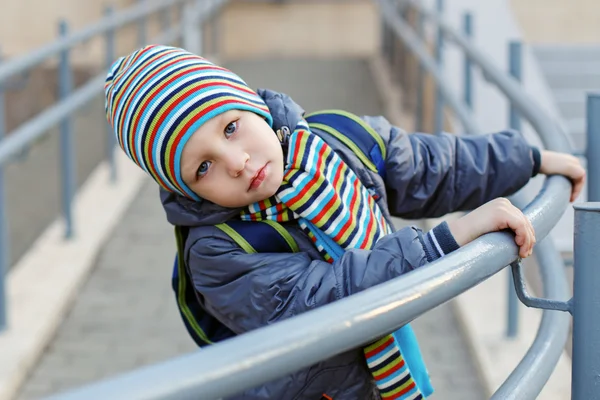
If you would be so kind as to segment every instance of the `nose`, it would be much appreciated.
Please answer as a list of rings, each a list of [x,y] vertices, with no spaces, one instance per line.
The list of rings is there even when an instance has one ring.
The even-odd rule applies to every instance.
[[[234,178],[240,176],[245,168],[250,157],[247,153],[242,151],[238,152],[233,152],[233,151],[226,154],[225,157],[226,166],[229,174]]]

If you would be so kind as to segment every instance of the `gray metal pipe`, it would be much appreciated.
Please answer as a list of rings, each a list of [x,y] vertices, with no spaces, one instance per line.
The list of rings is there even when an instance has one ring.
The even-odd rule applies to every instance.
[[[600,311],[600,291],[598,287],[600,280],[600,270],[597,263],[600,258],[600,248],[598,244],[600,237],[600,202],[576,204],[575,209],[574,234],[574,287],[573,310],[572,393],[572,400],[595,400],[600,399],[600,320],[598,316]]]
[[[494,64],[485,54],[475,47],[461,34],[434,13],[426,8],[417,0],[404,0],[412,5],[425,17],[441,28],[447,38],[451,40],[482,70],[489,81],[495,84],[502,93],[513,102],[514,106],[520,111],[522,117],[528,120],[542,139],[547,149],[567,152],[571,152],[573,147],[569,138],[555,122],[544,113],[532,98],[525,93],[517,82]],[[379,0],[380,3],[388,3],[390,0]]]
[[[350,297],[288,320],[216,344],[198,352],[61,395],[52,398],[59,399],[91,399],[118,398],[135,399],[194,398],[212,399],[234,394],[361,345],[397,328],[407,322],[483,281],[517,259],[517,250],[512,234],[497,232],[483,236],[453,253],[423,268]],[[555,225],[567,206],[571,185],[565,177],[556,176],[547,178],[541,193],[523,211],[533,224],[539,240],[544,238]],[[411,31],[401,22],[384,12],[384,16],[394,30],[421,59],[423,66],[429,70],[441,81],[441,76],[433,61]],[[549,137],[547,131],[542,137],[549,146],[564,150],[563,141]],[[458,115],[463,124],[469,125],[470,115],[466,113],[461,114],[462,103],[456,102]],[[536,116],[537,109],[522,110],[518,102],[514,102],[525,117]],[[560,294],[560,284],[549,286],[549,295]],[[537,123],[543,128],[548,128],[543,123],[538,115]],[[453,97],[448,90],[446,100],[449,104]],[[542,341],[540,345],[556,345]],[[470,132],[480,132],[474,126]],[[389,3],[381,0],[382,7]],[[541,358],[533,358],[537,363]]]
[[[566,342],[568,338],[570,317],[569,313],[548,310],[544,310],[539,328],[533,343],[523,358],[505,381],[492,396],[492,400],[519,400],[536,399],[552,373],[562,353]],[[558,251],[549,236],[537,243],[534,250],[540,269],[544,290],[545,297],[560,300],[568,300],[570,291],[567,282],[564,264]]]
[[[568,336],[569,316],[561,312],[544,311],[541,323],[535,341],[519,364],[494,395],[493,399],[535,399],[553,371],[562,352]],[[512,106],[520,111],[522,116],[528,120],[537,131],[547,148],[567,152],[571,151],[572,147],[568,137],[546,115],[523,91],[515,80],[510,78],[492,63],[462,35],[456,31],[435,14],[428,10],[415,0],[405,0],[405,3],[410,3],[425,17],[437,24],[448,37],[462,49],[466,56],[482,69],[488,80],[494,83],[511,101]],[[551,238],[546,238],[536,246],[536,256],[539,262],[546,295],[553,299],[565,299],[568,294],[568,290],[563,261],[551,242]],[[548,191],[546,187],[537,196],[548,196]],[[536,226],[536,234],[538,241],[541,237]],[[519,198],[512,199],[518,204]]]
[[[130,23],[137,22],[152,14],[181,3],[184,3],[191,0],[162,0],[149,3],[145,2],[121,11],[113,16],[104,18],[93,24],[86,29],[72,34],[45,46],[4,63],[0,65],[0,83],[5,81],[13,76],[24,72],[40,64],[51,57],[56,56],[60,53],[92,38],[99,35],[103,35],[112,30],[120,28]],[[205,16],[210,15],[227,2],[224,0],[216,0],[211,8],[203,10],[202,20]]]
[[[11,160],[11,158],[29,146],[31,142],[42,136],[48,134],[48,129],[57,124],[65,118],[90,102],[96,96],[102,93],[103,84],[106,78],[106,73],[101,73],[88,81],[85,85],[72,92],[70,96],[50,107],[25,123],[13,131],[0,141],[0,167]],[[166,43],[171,42],[181,36],[181,26],[173,28],[157,37],[157,42],[159,39]]]
[[[389,1],[385,0],[379,0],[381,14],[383,19],[391,28],[404,42],[407,47],[416,55],[420,63],[435,79],[437,84],[446,104],[453,109],[463,127],[465,133],[480,133],[481,131],[472,116],[470,111],[459,99],[453,92],[451,88],[445,83],[443,73],[432,56],[429,53],[424,43],[401,18],[399,13]]]
[[[184,356],[57,396],[51,399],[165,399],[169,398],[188,399],[213,399],[232,395],[359,346],[396,329],[427,311],[451,299],[493,275],[517,259],[518,250],[511,233],[497,232],[485,235],[456,251],[420,269],[352,296],[276,324],[262,328],[211,346],[196,353]],[[525,214],[532,222],[539,238],[545,237],[561,216],[568,202],[570,183],[563,177],[555,176],[547,179],[543,196],[537,197],[525,210]]]
[[[63,119],[84,106],[96,96],[101,93],[106,75],[102,73],[93,78],[80,88],[73,92],[69,97],[53,106],[29,120],[4,138],[0,143],[0,165],[7,163],[12,157],[31,144],[31,142],[46,134],[49,128],[60,123]]]
[[[586,101],[587,127],[586,132],[586,156],[588,177],[587,190],[588,201],[600,201],[600,92],[588,93]]]

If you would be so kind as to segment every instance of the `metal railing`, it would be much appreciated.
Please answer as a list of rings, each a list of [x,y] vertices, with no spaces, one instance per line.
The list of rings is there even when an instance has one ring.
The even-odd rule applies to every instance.
[[[149,399],[213,399],[229,396],[361,345],[398,328],[423,313],[451,299],[512,264],[514,273],[519,273],[517,249],[510,233],[496,232],[484,236],[428,266],[334,303],[295,317],[210,346],[200,352],[181,357],[54,397],[58,399],[102,399],[106,398]],[[416,33],[403,17],[397,3],[386,0],[379,0],[383,22],[385,40],[400,40],[405,51],[417,58],[419,64],[417,86],[423,90],[422,80],[427,72],[434,78],[438,95],[435,107],[449,106],[468,133],[481,133],[469,110],[470,93],[465,93],[466,104],[460,100],[445,82],[441,68],[442,52],[436,52],[437,60],[430,55],[420,33],[425,18],[438,26],[437,36],[455,44],[463,51],[467,60],[465,76],[470,76],[470,66],[477,66],[506,96],[517,111],[533,125],[548,149],[570,152],[570,145],[565,136],[522,90],[516,81],[491,63],[486,56],[471,45],[466,37],[449,26],[434,13],[411,1],[402,2],[404,6],[410,5],[420,15]],[[499,399],[533,399],[538,395],[556,365],[567,338],[569,326],[569,315],[553,311],[544,311],[537,337],[522,361],[493,397]],[[563,264],[549,237],[545,238],[568,206],[570,184],[563,176],[547,177],[540,194],[522,209],[534,226],[539,243],[536,249],[546,296],[552,299],[567,300],[569,293]],[[522,290],[517,290],[518,295],[529,305],[570,311],[572,303],[531,298]],[[441,130],[443,113],[437,108],[436,126]],[[394,46],[384,46],[387,57]],[[424,99],[421,91],[415,98]],[[417,107],[416,112],[422,116],[422,111]]]
[[[73,230],[72,204],[75,188],[75,177],[73,135],[73,115],[102,93],[107,68],[116,60],[116,30],[137,23],[137,46],[147,44],[149,17],[160,16],[161,32],[152,38],[152,43],[168,44],[180,41],[181,45],[193,51],[199,51],[202,23],[220,9],[226,0],[155,0],[151,1],[139,1],[136,5],[116,13],[111,7],[106,8],[106,17],[80,31],[69,33],[66,21],[61,21],[59,26],[60,38],[54,42],[24,55],[0,64],[0,139],[0,330],[6,325],[5,274],[8,269],[10,241],[8,234],[8,216],[6,210],[4,168],[17,156],[28,149],[38,139],[49,134],[49,128],[60,125],[62,212],[65,222],[65,239],[70,239],[75,234]],[[55,58],[59,57],[58,70],[58,83],[59,101],[5,135],[4,100],[3,86],[12,78]],[[70,52],[77,46],[83,44],[96,37],[105,37],[105,63],[100,74],[90,79],[77,89],[73,91],[73,66],[70,60]],[[113,155],[116,143],[112,131],[108,127],[106,136],[107,144],[106,157],[110,164],[112,181],[118,179]],[[178,7],[181,21],[172,24],[172,11]],[[215,39],[216,31],[211,34]]]
[[[575,300],[567,302],[569,292],[563,264],[548,235],[567,207],[571,187],[567,179],[559,176],[547,177],[539,194],[527,205],[519,204],[534,226],[538,240],[536,255],[540,264],[545,296],[553,300],[531,298],[523,289],[516,244],[511,234],[504,232],[487,234],[426,267],[318,309],[210,346],[200,351],[52,397],[58,399],[215,399],[232,395],[364,344],[398,328],[420,315],[468,290],[510,265],[513,269],[518,295],[526,305],[546,308],[535,341],[521,362],[492,398],[499,399],[533,399],[538,395],[557,363],[568,336],[569,315],[554,310],[572,311],[575,315],[575,326],[583,336],[596,333],[581,323],[580,314],[591,311],[577,306],[589,303],[590,298],[578,297],[577,281],[582,292],[591,291],[592,282],[576,275]],[[535,129],[548,149],[570,152],[571,148],[567,138],[523,91],[516,80],[501,71],[463,35],[416,1],[409,0],[399,3],[388,0],[378,0],[383,21],[384,51],[393,67],[397,67],[397,42],[402,45],[400,58],[411,56],[418,62],[416,85],[418,103],[415,109],[418,124],[422,122],[423,81],[427,72],[436,82],[436,131],[443,126],[443,105],[449,107],[468,133],[480,133],[470,111],[471,94],[470,69],[475,65],[503,92],[512,105]],[[42,132],[42,128],[62,121],[100,90],[101,80],[99,75],[87,85],[67,97],[51,109],[22,127],[0,143],[0,166]],[[95,34],[107,34],[123,24],[141,20],[150,13],[148,6],[140,6],[106,19],[83,33],[64,38],[35,55],[28,56],[13,66],[0,67],[0,83],[10,75],[69,49],[71,45]],[[458,46],[465,55],[465,76],[467,83],[463,101],[447,86],[441,69],[442,51],[436,52],[437,59],[430,55],[423,37],[423,25],[426,19],[437,26],[438,45],[444,39]],[[576,211],[576,251],[582,254],[580,269],[585,271],[600,256],[598,246],[577,247],[582,233],[599,226],[594,209],[583,207]],[[400,14],[410,10],[418,15],[416,31]],[[584,373],[585,363],[576,363],[584,381],[598,372],[592,368]],[[577,399],[590,399],[589,391],[578,389]],[[181,2],[173,0],[154,7],[154,11]],[[172,29],[172,38],[181,33],[178,27]],[[215,7],[224,2],[211,2]],[[3,204],[0,194],[0,213]]]

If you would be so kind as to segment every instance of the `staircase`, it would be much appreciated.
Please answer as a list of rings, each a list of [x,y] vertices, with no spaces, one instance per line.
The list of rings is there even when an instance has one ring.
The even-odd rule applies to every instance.
[[[600,45],[540,45],[534,46],[533,51],[544,74],[547,82],[553,94],[558,108],[567,130],[572,138],[576,151],[584,151],[586,146],[585,132],[586,128],[586,101],[587,93],[591,91],[600,90]]]

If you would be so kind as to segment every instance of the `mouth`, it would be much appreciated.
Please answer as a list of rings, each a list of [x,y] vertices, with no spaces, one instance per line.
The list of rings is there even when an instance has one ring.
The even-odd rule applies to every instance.
[[[267,176],[267,169],[268,163],[267,163],[259,170],[251,180],[248,189],[248,191],[255,189],[257,189],[263,183]]]

